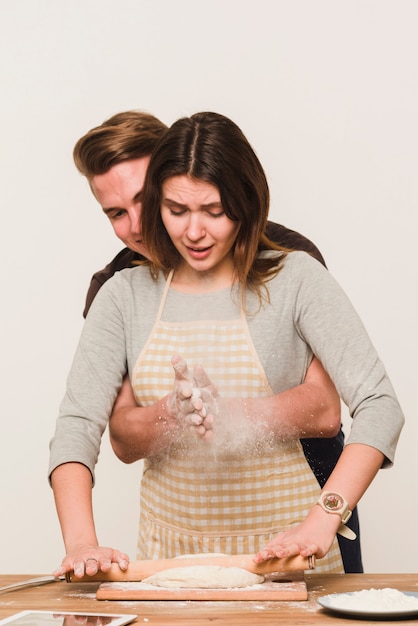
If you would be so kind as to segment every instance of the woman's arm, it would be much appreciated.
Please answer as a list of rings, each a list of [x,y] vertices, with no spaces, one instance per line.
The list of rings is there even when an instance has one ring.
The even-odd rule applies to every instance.
[[[128,556],[114,549],[99,546],[96,534],[92,506],[92,488],[95,467],[100,449],[100,442],[126,369],[126,343],[124,339],[123,324],[117,304],[122,298],[114,296],[112,291],[104,286],[98,295],[85,323],[67,380],[67,388],[59,409],[54,435],[50,443],[49,475],[54,494],[55,502],[65,546],[66,555],[55,574],[59,576],[74,569],[76,576],[95,574],[97,570],[108,571],[112,562],[118,563],[121,569],[127,569]],[[102,300],[104,304],[95,308],[96,303]]]
[[[306,557],[315,554],[319,559],[326,555],[329,549],[341,523],[341,517],[337,514],[329,514],[320,507],[315,504],[304,521],[296,526],[278,535],[256,555],[255,562],[260,563],[271,558],[282,558],[299,554]],[[377,449],[367,445],[359,444],[349,444],[344,449],[334,470],[324,487],[324,491],[332,491],[343,496],[348,503],[350,510],[354,508],[373,480],[384,460],[384,455]]]
[[[52,472],[51,479],[52,486],[66,552],[60,567],[54,572],[54,576],[60,576],[72,570],[77,577],[82,577],[85,573],[92,576],[99,571],[108,572],[112,562],[116,562],[123,571],[127,568],[129,560],[127,555],[111,548],[99,547],[94,524],[92,505],[92,476],[87,467],[79,463],[66,463],[59,466]]]

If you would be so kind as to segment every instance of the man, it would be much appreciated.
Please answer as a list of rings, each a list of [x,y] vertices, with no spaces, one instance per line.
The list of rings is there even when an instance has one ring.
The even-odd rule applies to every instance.
[[[74,160],[78,169],[87,179],[94,195],[111,223],[116,235],[126,246],[104,269],[94,274],[88,291],[84,312],[86,316],[93,300],[100,288],[115,272],[133,265],[148,255],[141,237],[141,224],[140,220],[142,189],[151,153],[155,145],[167,127],[152,115],[136,111],[128,111],[116,115],[90,131],[78,141],[74,149]],[[91,501],[92,467],[97,459],[84,463],[65,450],[65,441],[61,442],[55,438],[51,444],[50,475],[67,554],[62,565],[54,574],[59,575],[73,569],[76,575],[95,574],[98,570],[107,571],[113,561],[123,569],[127,568],[128,556],[114,549],[99,547],[95,531]],[[315,438],[302,440],[305,455],[319,483],[323,486],[336,463],[343,447],[342,429],[335,438],[321,439],[320,433],[310,432]],[[126,379],[116,401],[110,425],[111,444],[120,459],[131,463],[132,434],[127,424],[117,417],[117,407],[134,403],[130,382]],[[273,241],[287,248],[305,250],[325,265],[324,259],[314,244],[298,233],[269,221],[266,233]],[[308,371],[305,381],[308,390],[315,389],[331,401],[324,404],[324,410],[333,407],[335,420],[336,392],[329,378],[318,361],[314,359]],[[362,566],[358,530],[358,518],[355,510],[349,524],[358,536],[355,542],[338,536],[345,572],[362,572]],[[290,409],[286,417],[291,424],[292,415]],[[309,402],[317,395],[312,393]]]

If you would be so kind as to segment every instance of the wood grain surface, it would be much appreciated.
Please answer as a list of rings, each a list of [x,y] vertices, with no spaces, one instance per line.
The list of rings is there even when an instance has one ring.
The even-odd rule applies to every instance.
[[[100,583],[76,583],[56,582],[38,587],[10,591],[0,594],[0,620],[23,610],[43,610],[84,612],[137,614],[135,624],[154,626],[271,626],[310,626],[314,625],[353,626],[357,624],[374,624],[382,626],[383,621],[363,620],[359,621],[329,613],[317,603],[317,597],[332,593],[341,593],[363,589],[392,587],[404,591],[418,591],[418,574],[321,574],[313,572],[305,575],[308,591],[308,601],[229,601],[221,602],[199,601],[98,601],[95,594]],[[21,575],[0,575],[0,586],[42,574],[26,573]],[[388,621],[391,625],[404,626],[418,623],[417,619],[407,620]]]

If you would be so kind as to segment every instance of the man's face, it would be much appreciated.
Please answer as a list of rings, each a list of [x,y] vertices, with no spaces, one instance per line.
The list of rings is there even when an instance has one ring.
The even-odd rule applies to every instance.
[[[114,166],[104,174],[95,176],[89,181],[92,191],[111,223],[117,237],[130,249],[148,258],[148,252],[146,246],[142,243],[141,228],[142,191],[146,173],[149,164],[150,156],[125,161]]]

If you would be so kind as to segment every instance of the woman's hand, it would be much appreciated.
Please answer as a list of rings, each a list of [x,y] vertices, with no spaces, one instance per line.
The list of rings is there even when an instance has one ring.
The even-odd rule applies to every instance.
[[[164,453],[175,442],[180,440],[188,430],[205,439],[210,438],[213,419],[213,410],[216,405],[215,388],[202,368],[196,367],[193,374],[189,371],[186,361],[176,354],[171,361],[174,371],[174,379],[172,391],[152,405],[145,407],[137,405],[129,378],[125,376],[120,392],[114,404],[112,415],[109,421],[109,432],[111,445],[117,457],[125,463],[131,463],[140,459]]]
[[[319,559],[325,557],[331,546],[341,521],[338,515],[329,515],[323,511],[320,507],[314,506],[309,513],[305,520],[299,524],[279,534],[258,553],[254,558],[255,563],[261,563],[273,558],[285,558],[300,555],[304,557],[308,557],[314,555]]]
[[[177,355],[171,359],[175,374],[174,388],[169,400],[170,412],[176,416],[180,421],[186,424],[202,438],[207,439],[211,439],[213,421],[217,408],[217,390],[201,366],[195,366],[192,374],[189,370],[186,361],[181,357]]]
[[[120,569],[124,572],[127,568],[129,563],[129,556],[117,550],[110,548],[82,544],[74,547],[64,558],[59,568],[53,572],[54,576],[59,577],[73,571],[76,578],[81,578],[85,575],[94,576],[98,571],[107,572],[111,569],[111,563],[117,563]]]
[[[217,388],[212,382],[204,369],[201,365],[195,365],[193,372],[194,390],[199,396],[202,402],[203,409],[202,410],[203,415],[201,421],[196,424],[196,431],[199,436],[206,440],[210,440],[213,435],[213,426],[215,419],[219,414],[219,406],[218,404],[219,396]]]

